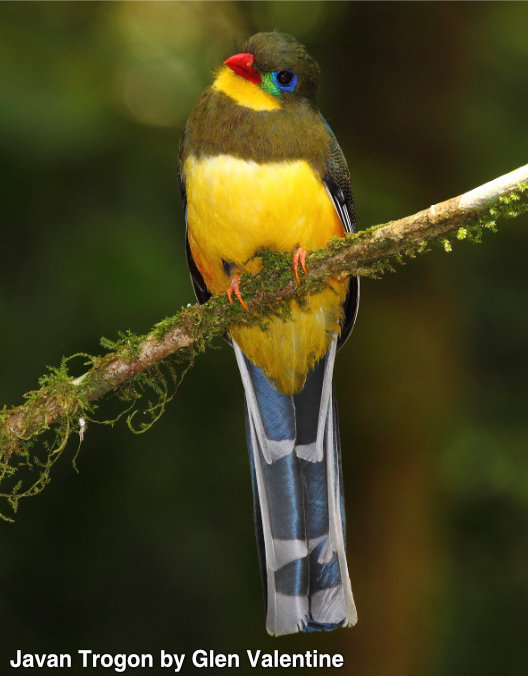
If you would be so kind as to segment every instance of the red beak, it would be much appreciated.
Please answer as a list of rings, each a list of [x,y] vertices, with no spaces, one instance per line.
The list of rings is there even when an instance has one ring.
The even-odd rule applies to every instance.
[[[261,75],[253,68],[254,61],[255,59],[253,55],[249,53],[239,53],[230,57],[223,62],[227,66],[237,74],[251,82],[258,84],[262,81]]]

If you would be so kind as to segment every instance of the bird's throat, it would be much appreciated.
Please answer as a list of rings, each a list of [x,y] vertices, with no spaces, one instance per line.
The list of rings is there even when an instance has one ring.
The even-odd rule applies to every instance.
[[[235,101],[238,105],[258,111],[268,111],[277,110],[281,108],[280,100],[262,89],[256,84],[247,80],[233,72],[230,68],[224,66],[218,72],[212,86],[214,90],[222,92]]]

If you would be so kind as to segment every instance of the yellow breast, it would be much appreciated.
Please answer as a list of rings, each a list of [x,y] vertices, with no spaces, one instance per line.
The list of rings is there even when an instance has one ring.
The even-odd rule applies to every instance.
[[[259,263],[251,260],[255,252],[263,248],[279,251],[293,251],[298,245],[310,250],[324,246],[330,237],[344,235],[344,230],[324,186],[306,161],[300,160],[289,162],[262,164],[223,155],[209,158],[187,157],[183,167],[187,196],[188,235],[191,252],[209,290],[214,294],[224,293],[230,282],[222,261],[232,264],[241,271],[255,271]],[[292,393],[301,389],[307,372],[328,348],[329,332],[338,333],[346,290],[346,282],[333,282],[332,287],[309,298],[309,311],[303,310],[293,301],[291,320],[284,322],[278,319],[272,320],[266,331],[254,326],[233,329],[232,335],[246,355],[269,376],[281,392]]]
[[[267,248],[279,251],[288,251],[300,246],[310,249],[322,247],[330,237],[343,234],[343,228],[322,182],[315,176],[308,163],[302,160],[291,162],[263,164],[242,160],[226,155],[200,159],[191,156],[185,161],[183,169],[188,205],[188,233],[191,250],[209,288],[214,294],[224,291],[229,282],[222,265],[222,259],[245,270],[249,260],[258,249]]]

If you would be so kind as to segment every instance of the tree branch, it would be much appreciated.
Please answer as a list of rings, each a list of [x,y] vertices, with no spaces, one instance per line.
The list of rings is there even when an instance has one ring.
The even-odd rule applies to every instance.
[[[485,229],[494,229],[496,218],[513,218],[528,210],[528,164],[462,195],[437,204],[415,214],[340,239],[334,238],[327,247],[312,253],[307,260],[309,274],[298,288],[293,278],[290,254],[259,252],[264,268],[259,274],[243,276],[244,297],[250,309],[248,314],[237,304],[231,306],[225,297],[213,297],[206,305],[189,307],[159,323],[145,336],[123,335],[117,342],[101,341],[111,351],[101,357],[84,355],[90,368],[83,376],[74,379],[68,372],[68,359],[63,359],[61,366],[40,379],[40,389],[27,393],[25,404],[0,410],[0,481],[8,479],[16,486],[0,495],[8,499],[15,510],[19,497],[38,493],[49,480],[49,469],[59,456],[71,432],[84,433],[84,419],[90,419],[99,400],[108,393],[115,392],[132,406],[147,388],[153,388],[160,401],[149,409],[154,420],[160,415],[169,396],[166,367],[177,382],[196,357],[215,337],[224,335],[232,325],[265,322],[266,315],[287,314],[288,302],[293,299],[300,301],[308,294],[322,289],[330,278],[355,274],[376,276],[406,255],[413,256],[426,250],[427,245],[437,241],[450,252],[453,239],[479,240]],[[17,485],[17,463],[40,468],[40,478],[26,490]],[[35,438],[51,431],[55,439],[48,444],[45,461],[29,450]]]

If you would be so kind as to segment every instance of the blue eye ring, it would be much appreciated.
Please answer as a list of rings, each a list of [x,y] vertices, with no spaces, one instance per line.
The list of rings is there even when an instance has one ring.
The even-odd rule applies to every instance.
[[[272,72],[273,83],[277,86],[276,87],[282,91],[290,92],[294,91],[295,87],[297,86],[298,80],[297,76],[292,70],[288,69],[282,69],[284,70],[276,71]],[[288,76],[292,76],[289,79]]]

